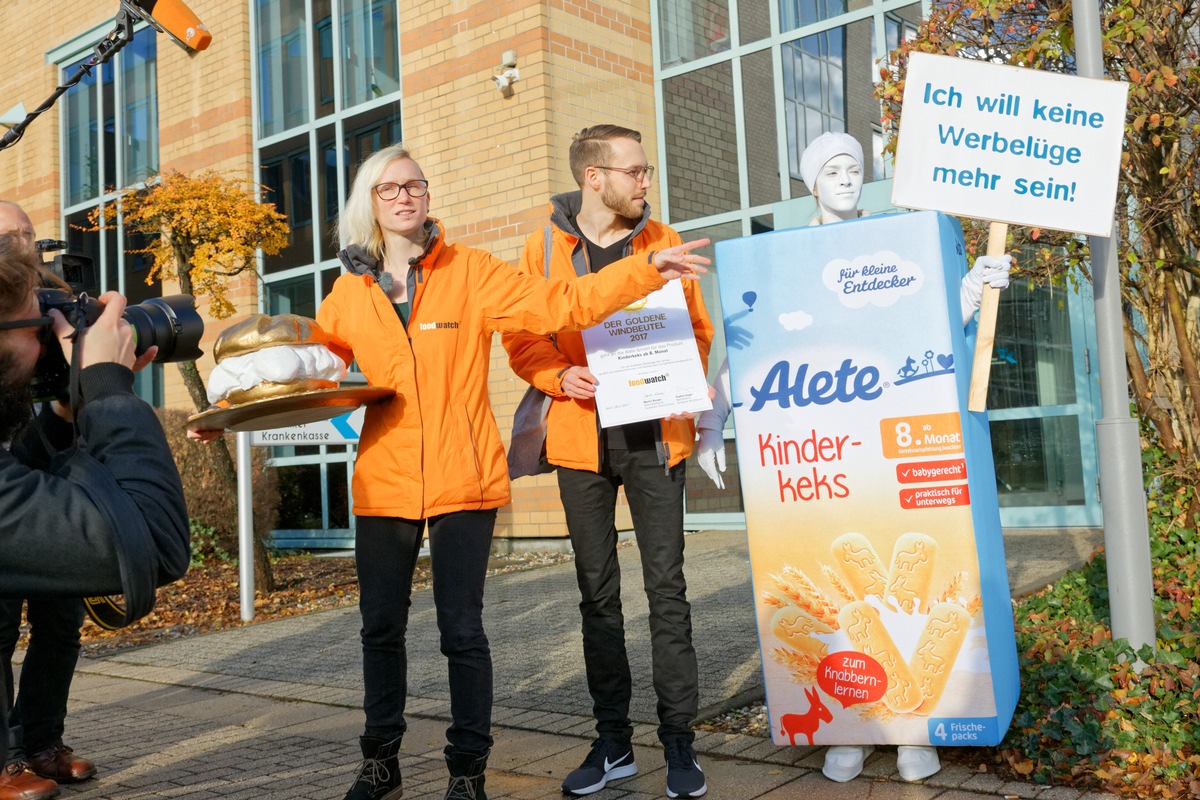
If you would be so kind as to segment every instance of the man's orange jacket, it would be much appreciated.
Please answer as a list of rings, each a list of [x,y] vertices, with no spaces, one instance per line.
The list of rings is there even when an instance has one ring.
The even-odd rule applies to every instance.
[[[502,338],[512,368],[521,378],[552,397],[547,419],[546,458],[551,464],[598,473],[601,458],[598,420],[593,400],[577,400],[567,397],[562,388],[562,375],[567,367],[588,365],[582,337],[577,331],[550,336],[507,332]],[[579,272],[586,272],[586,248],[573,222],[581,201],[579,191],[555,196],[551,202],[552,231],[549,275],[551,280],[580,281]],[[694,426],[692,421],[662,419],[657,444],[661,464],[673,466],[689,456],[694,446]],[[647,205],[627,249],[626,256],[646,254],[682,243],[679,233],[652,219]],[[702,366],[705,370],[714,332],[697,281],[686,280],[682,282]],[[544,277],[544,231],[529,236],[518,267],[529,275]],[[594,274],[602,275],[621,262],[615,262]]]
[[[348,362],[355,360],[370,385],[394,388],[396,397],[367,407],[353,479],[354,514],[422,519],[454,511],[498,508],[511,502],[505,454],[487,395],[492,332],[535,331],[544,334],[563,329],[584,329],[666,283],[645,256],[627,258],[588,281],[548,281],[528,276],[482,250],[446,243],[439,223],[433,222],[426,253],[410,262],[408,281],[411,310],[407,330],[379,284],[380,264],[359,247],[350,247],[339,255],[348,272],[340,276],[318,310],[317,321],[331,338],[331,349]]]

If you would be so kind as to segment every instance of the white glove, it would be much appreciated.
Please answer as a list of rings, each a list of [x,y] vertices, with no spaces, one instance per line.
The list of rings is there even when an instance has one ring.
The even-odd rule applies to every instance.
[[[723,431],[728,416],[731,410],[730,395],[730,383],[728,359],[725,359],[718,370],[714,386],[714,395],[712,399],[712,409],[701,412],[696,421],[697,437],[699,442],[697,450],[697,460],[705,473],[719,489],[724,489],[724,483],[720,473],[725,471],[726,461]]]
[[[977,258],[973,267],[963,278],[960,287],[960,301],[962,309],[964,326],[968,325],[976,312],[980,308],[983,287],[985,283],[999,290],[1009,287],[1012,264],[1012,256],[1007,254],[995,258],[984,255]]]
[[[728,358],[722,362],[717,374],[713,386],[712,409],[702,412],[696,423],[696,428],[709,428],[719,431],[723,430],[726,421],[732,409],[729,397],[731,393]]]
[[[707,476],[711,479],[718,489],[724,490],[724,483],[721,474],[726,470],[726,459],[724,438],[721,430],[702,428],[697,431],[699,442],[697,452],[697,461]]]

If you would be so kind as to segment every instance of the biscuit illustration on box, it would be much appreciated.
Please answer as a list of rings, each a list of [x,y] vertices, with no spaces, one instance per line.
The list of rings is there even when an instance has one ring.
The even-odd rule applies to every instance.
[[[262,430],[316,422],[348,413],[364,403],[376,402],[394,396],[394,390],[380,387],[360,386],[342,388],[338,385],[347,375],[346,364],[328,348],[328,337],[313,319],[293,314],[254,314],[233,324],[220,334],[212,350],[217,363],[208,380],[209,409],[190,417],[185,424],[190,430],[227,429],[238,431]]]
[[[940,699],[950,675],[955,660],[966,638],[970,624],[970,616],[964,608],[954,603],[938,603],[933,607],[912,659],[911,672],[917,678],[922,698],[920,705],[912,712],[921,715],[930,715]]]
[[[876,663],[886,681],[886,690],[877,698],[849,703],[841,696],[842,708],[851,708],[862,719],[887,719],[899,714],[930,716],[939,704],[974,620],[982,608],[978,594],[970,594],[971,575],[959,570],[939,592],[932,588],[939,547],[935,538],[920,532],[907,532],[896,538],[889,567],[885,567],[866,533],[848,532],[836,537],[829,546],[834,566],[819,564],[826,588],[796,566],[787,565],[771,576],[774,586],[763,594],[764,605],[775,608],[766,627],[777,644],[771,656],[790,671],[794,681],[805,686],[819,683],[818,676],[835,661],[839,670],[863,655]],[[903,648],[888,628],[903,619],[902,630],[911,631]]]
[[[839,613],[839,620],[853,647],[859,652],[872,658],[882,666],[887,680],[884,701],[891,710],[901,713],[913,711],[921,702],[922,698],[918,683],[880,617],[879,612],[865,601],[856,601],[845,606]]]
[[[771,627],[774,634],[787,646],[793,650],[820,659],[827,654],[828,648],[825,643],[813,637],[814,633],[826,634],[832,633],[834,629],[802,609],[794,607],[782,608],[773,615]]]
[[[925,604],[933,574],[934,563],[937,553],[937,542],[923,533],[904,533],[897,541],[894,547],[891,566],[888,574],[886,596],[904,611],[926,610]]]
[[[870,541],[862,533],[846,533],[834,540],[832,544],[833,557],[853,590],[854,595],[851,599],[862,599],[869,595],[882,596],[887,588],[887,576],[882,563]]]

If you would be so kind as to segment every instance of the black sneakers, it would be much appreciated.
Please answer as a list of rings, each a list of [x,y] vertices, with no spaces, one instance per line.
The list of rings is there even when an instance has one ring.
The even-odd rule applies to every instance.
[[[686,737],[667,739],[664,743],[664,755],[667,766],[667,796],[671,798],[695,798],[704,795],[707,790],[704,774],[697,761],[691,741]]]
[[[573,795],[586,795],[599,791],[605,787],[608,782],[632,776],[638,772],[631,745],[628,741],[619,741],[600,737],[592,745],[591,751],[580,766],[569,774],[562,784],[562,792]]]

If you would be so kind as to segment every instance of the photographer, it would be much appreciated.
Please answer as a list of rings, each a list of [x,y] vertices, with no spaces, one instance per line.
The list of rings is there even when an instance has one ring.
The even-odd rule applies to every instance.
[[[133,330],[122,317],[126,305],[124,297],[112,291],[99,298],[105,307],[97,320],[78,334],[56,308],[43,313],[38,293],[43,273],[25,234],[0,235],[0,442],[12,442],[8,451],[0,450],[0,598],[72,598],[123,593],[130,618],[146,614],[153,605],[155,587],[177,580],[186,571],[189,559],[188,519],[178,472],[153,409],[133,394],[133,373],[154,358],[155,347],[136,358]],[[44,349],[55,347],[55,338],[79,375],[73,409],[57,400],[45,404],[34,420],[30,387]],[[9,786],[12,797],[39,797]],[[0,696],[0,719],[7,719],[6,697]],[[0,737],[0,756],[6,756],[7,737]],[[0,776],[15,779],[9,763]]]

